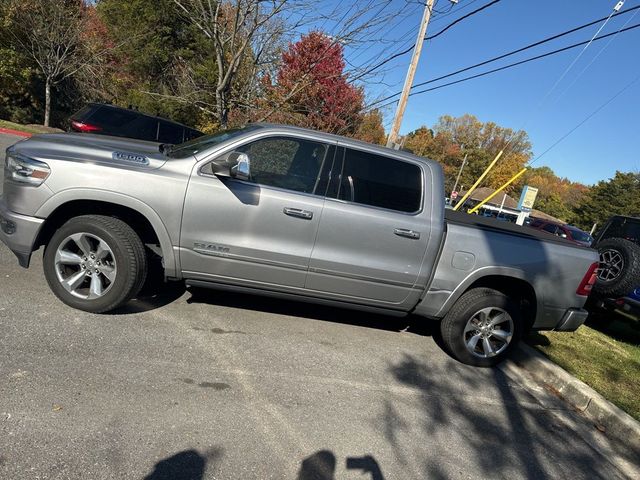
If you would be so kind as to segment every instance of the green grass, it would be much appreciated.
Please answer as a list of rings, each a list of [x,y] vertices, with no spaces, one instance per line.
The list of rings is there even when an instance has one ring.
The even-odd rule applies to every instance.
[[[39,125],[23,125],[12,122],[5,120],[0,120],[0,128],[5,128],[34,134],[43,133],[48,133],[54,131],[59,130]]]
[[[554,332],[534,333],[529,337],[528,342],[556,363],[588,385],[636,419],[640,421],[640,321],[612,317],[604,320],[593,319],[573,333]]]

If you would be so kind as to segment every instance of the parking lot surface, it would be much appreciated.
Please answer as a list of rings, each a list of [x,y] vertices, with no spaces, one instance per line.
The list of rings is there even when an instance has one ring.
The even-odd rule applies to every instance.
[[[558,400],[542,395],[506,369],[478,369],[461,365],[441,351],[432,324],[421,318],[400,319],[206,290],[185,290],[180,284],[132,302],[112,315],[96,315],[73,310],[60,303],[50,292],[42,274],[41,251],[34,254],[30,270],[21,269],[12,253],[0,244],[0,479],[29,479],[317,479],[604,478],[624,478],[617,466],[582,439],[578,432],[592,426]]]

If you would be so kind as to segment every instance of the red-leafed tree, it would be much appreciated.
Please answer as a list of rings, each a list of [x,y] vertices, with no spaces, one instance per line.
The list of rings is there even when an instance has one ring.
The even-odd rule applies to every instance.
[[[275,85],[269,77],[265,78],[265,87],[266,93],[260,117],[267,120],[299,125],[339,134],[348,135],[356,132],[362,120],[362,113],[364,106],[364,97],[362,89],[349,83],[344,72],[345,63],[342,46],[323,33],[315,31],[302,37],[298,42],[290,44],[288,48],[282,55],[282,63],[277,73]]]

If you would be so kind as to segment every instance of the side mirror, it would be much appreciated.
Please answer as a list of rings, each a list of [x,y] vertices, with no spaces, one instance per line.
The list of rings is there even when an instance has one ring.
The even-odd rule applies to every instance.
[[[250,161],[248,156],[246,153],[236,152],[232,152],[224,156],[215,160],[208,165],[214,175],[221,177],[230,177],[242,180],[248,180],[250,177]]]
[[[250,161],[249,156],[245,153],[236,152],[232,152],[228,158],[228,162],[230,166],[229,172],[231,177],[241,180],[249,180],[251,172],[250,171]]]

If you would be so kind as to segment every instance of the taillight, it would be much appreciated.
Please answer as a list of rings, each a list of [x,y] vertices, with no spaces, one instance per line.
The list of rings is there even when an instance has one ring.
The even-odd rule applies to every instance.
[[[577,290],[576,289],[576,294],[582,296],[588,296],[590,293],[594,284],[596,283],[597,277],[597,269],[599,264],[595,261],[589,268],[587,272],[583,278]]]
[[[71,125],[74,130],[85,133],[98,131],[102,130],[101,128],[95,125],[90,124],[77,121],[73,120],[75,121],[71,121]]]

